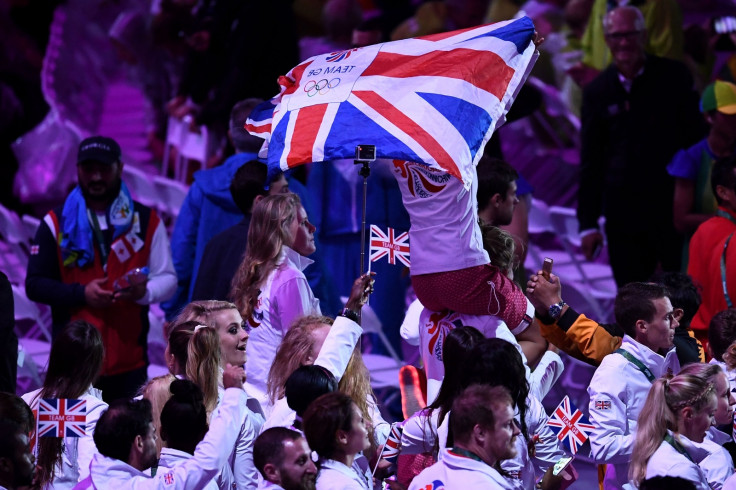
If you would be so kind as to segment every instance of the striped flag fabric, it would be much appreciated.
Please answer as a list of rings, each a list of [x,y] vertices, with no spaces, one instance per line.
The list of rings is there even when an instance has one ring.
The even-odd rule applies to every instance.
[[[285,170],[304,163],[353,158],[356,145],[376,145],[376,158],[406,160],[421,163],[459,178],[469,188],[484,146],[494,132],[504,121],[505,115],[532,67],[537,54],[533,41],[534,25],[527,16],[518,19],[439,34],[385,43],[312,57],[279,78],[280,94],[254,109],[245,127],[250,132],[267,140],[259,156],[267,156],[270,170]]]
[[[564,443],[569,449],[574,456],[579,449],[586,441],[589,437],[589,433],[594,429],[582,412],[570,401],[569,396],[565,396],[562,401],[550,416],[547,424],[556,434],[558,439]]]
[[[398,236],[394,229],[389,227],[385,233],[376,225],[370,225],[370,261],[374,262],[384,257],[388,257],[389,264],[396,264],[397,260],[410,268],[410,247],[408,242],[409,238],[408,232],[399,233]]]
[[[37,432],[38,437],[83,437],[86,433],[86,401],[75,399],[52,399],[42,398],[39,402],[38,409]]]
[[[395,464],[401,451],[401,439],[403,428],[399,423],[393,423],[382,453],[382,458]]]

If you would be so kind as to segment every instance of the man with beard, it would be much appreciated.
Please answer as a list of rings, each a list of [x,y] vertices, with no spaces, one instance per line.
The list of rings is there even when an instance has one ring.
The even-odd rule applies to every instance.
[[[414,478],[408,490],[418,490],[428,488],[442,488],[448,490],[460,490],[476,488],[486,488],[509,489],[515,488],[510,480],[503,477],[497,470],[497,463],[516,456],[515,438],[520,434],[520,430],[514,419],[513,401],[507,389],[500,386],[491,387],[486,385],[474,384],[465,389],[453,403],[450,415],[450,425],[454,439],[454,447],[443,450],[438,462],[423,471]]]
[[[147,359],[148,305],[168,298],[175,291],[176,279],[165,228],[155,211],[134,201],[121,177],[123,166],[119,144],[110,138],[95,136],[82,141],[79,148],[77,165],[78,185],[62,204],[47,214],[40,225],[32,245],[26,281],[26,292],[29,299],[52,306],[54,335],[71,320],[81,319],[93,324],[101,331],[106,353],[101,376],[96,386],[102,390],[105,401],[131,397],[147,379]]]
[[[281,427],[273,427],[263,432],[255,441],[253,452],[253,460],[256,467],[263,477],[263,481],[259,485],[259,490],[314,490],[317,471],[316,467],[311,458],[311,451],[304,436],[296,431]]]
[[[0,418],[0,454],[0,490],[13,490],[31,486],[35,471],[34,458],[31,452],[28,435],[20,424],[8,418]]]

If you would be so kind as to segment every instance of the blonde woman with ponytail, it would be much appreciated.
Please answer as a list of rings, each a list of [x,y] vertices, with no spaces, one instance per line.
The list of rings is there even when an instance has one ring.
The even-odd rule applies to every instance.
[[[248,242],[245,256],[234,277],[230,296],[252,330],[247,349],[248,363],[246,369],[247,377],[246,392],[259,400],[266,413],[270,413],[266,383],[278,346],[294,320],[304,315],[321,314],[318,300],[314,296],[302,271],[313,262],[306,257],[316,251],[314,237],[315,227],[310,223],[298,197],[293,194],[281,194],[265,197],[254,206],[248,235]]]
[[[717,407],[717,400],[713,384],[697,376],[686,374],[681,374],[674,377],[665,376],[654,381],[638,419],[637,431],[629,471],[629,477],[637,487],[645,479],[657,476],[677,476],[693,482],[698,490],[711,490],[707,478],[699,463],[709,455],[708,451],[695,445],[703,442],[707,431],[713,423]]]
[[[734,407],[736,400],[731,391],[731,386],[725,373],[718,364],[689,363],[678,374],[690,374],[698,377],[713,385],[717,399],[717,407],[714,416],[715,422],[714,426],[710,427],[703,442],[699,446],[707,450],[710,454],[699,465],[705,473],[711,488],[715,490],[720,490],[725,482],[734,472],[734,464],[731,455],[722,445],[733,440],[731,435],[734,416]],[[727,433],[723,431],[718,429],[725,429]]]
[[[218,388],[221,383],[220,340],[216,329],[198,324],[194,329],[193,333],[189,341],[187,351],[186,378],[196,384],[201,390],[204,396],[204,403],[209,421],[213,412],[218,405],[219,392]]]
[[[173,367],[184,365],[186,378],[195,383],[202,390],[208,419],[214,418],[219,409],[219,404],[224,392],[222,385],[222,372],[227,365],[242,366],[246,363],[246,347],[249,337],[248,331],[238,310],[234,304],[222,301],[207,300],[192,302],[185,307],[169,330],[168,361]],[[249,398],[247,411],[229,461],[237,490],[256,489],[258,482],[258,474],[252,460],[253,444],[264,420],[259,406],[252,406]],[[186,341],[186,349],[181,345]]]

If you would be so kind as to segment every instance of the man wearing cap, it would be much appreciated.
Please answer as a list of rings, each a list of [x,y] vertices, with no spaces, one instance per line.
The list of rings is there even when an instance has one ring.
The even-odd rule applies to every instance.
[[[646,54],[644,50],[647,37],[643,15],[636,7],[627,6],[613,9],[604,17],[603,24],[606,41],[612,53],[613,63],[584,88],[581,122],[581,168],[577,212],[583,252],[590,261],[603,244],[603,236],[598,229],[598,219],[604,215],[610,262],[616,282],[620,287],[630,282],[647,280],[659,265],[665,271],[679,270],[681,259],[680,239],[674,228],[672,219],[673,183],[665,169],[677,150],[692,145],[705,134],[691,75],[682,63]]]
[[[711,189],[710,182],[711,169],[715,161],[720,158],[725,158],[736,154],[736,85],[723,81],[716,81],[706,87],[702,94],[700,106],[704,116],[711,127],[707,137],[689,148],[679,151],[667,168],[669,174],[675,178],[675,189],[673,209],[674,224],[677,230],[688,237],[704,222],[715,214],[717,207],[716,199]]]
[[[148,305],[165,299],[173,293],[176,283],[166,231],[155,211],[134,201],[121,177],[123,165],[119,145],[110,138],[95,136],[82,141],[79,148],[77,165],[78,183],[62,205],[49,212],[39,226],[32,245],[26,281],[26,292],[29,299],[52,306],[54,337],[70,320],[83,319],[95,325],[101,332],[105,348],[105,357],[98,385],[106,402],[119,398],[132,396],[147,379],[147,359]]]

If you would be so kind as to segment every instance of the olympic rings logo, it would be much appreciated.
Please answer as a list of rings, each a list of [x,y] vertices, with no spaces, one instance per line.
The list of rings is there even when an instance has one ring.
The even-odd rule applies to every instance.
[[[336,88],[340,84],[341,78],[334,78],[328,81],[327,79],[322,79],[318,81],[311,80],[305,83],[304,90],[310,98],[317,95],[323,95],[327,93],[332,89]]]

